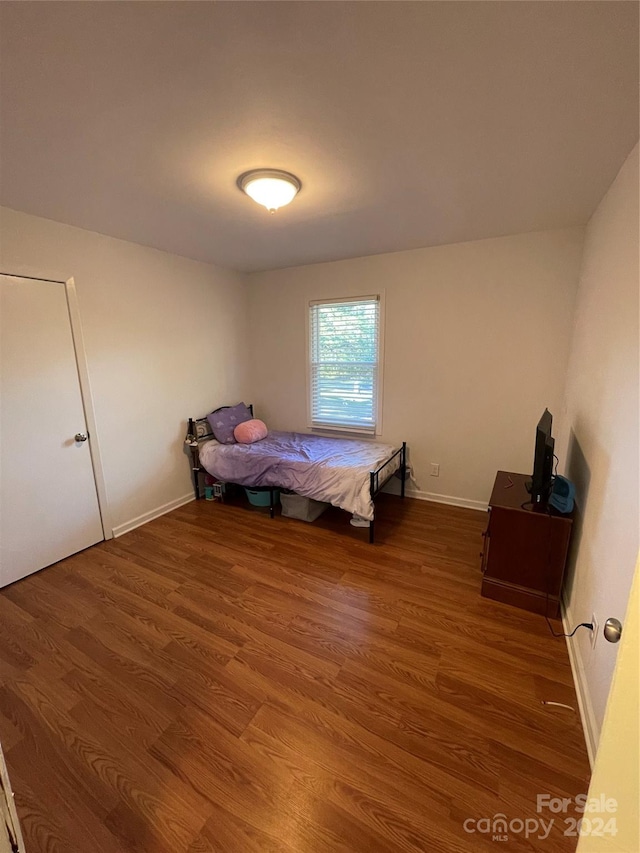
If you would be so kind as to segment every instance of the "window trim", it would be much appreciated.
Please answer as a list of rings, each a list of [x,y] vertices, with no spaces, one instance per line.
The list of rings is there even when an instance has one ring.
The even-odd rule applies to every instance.
[[[306,396],[307,428],[314,432],[325,433],[323,432],[339,433],[371,438],[382,434],[383,425],[382,421],[384,380],[385,324],[385,290],[381,291],[375,294],[368,293],[346,296],[309,300],[306,305],[305,341],[306,347]],[[335,303],[358,302],[365,300],[377,300],[379,305],[377,392],[376,419],[375,427],[371,429],[328,424],[319,425],[313,423],[312,412],[311,349],[311,308],[315,305],[323,305]]]

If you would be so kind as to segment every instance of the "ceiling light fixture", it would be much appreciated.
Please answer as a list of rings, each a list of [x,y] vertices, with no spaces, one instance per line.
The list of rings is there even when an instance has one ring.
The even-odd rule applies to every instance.
[[[264,206],[271,214],[278,209],[290,203],[301,189],[301,182],[295,175],[280,170],[263,169],[246,172],[238,177],[237,184],[240,189],[256,202]]]

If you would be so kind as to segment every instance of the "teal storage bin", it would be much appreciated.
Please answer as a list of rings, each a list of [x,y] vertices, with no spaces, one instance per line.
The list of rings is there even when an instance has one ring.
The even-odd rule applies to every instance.
[[[249,501],[252,505],[260,507],[270,507],[270,491],[267,487],[266,489],[255,490],[244,488]],[[273,491],[274,501],[274,505],[279,504],[279,489],[274,488]]]

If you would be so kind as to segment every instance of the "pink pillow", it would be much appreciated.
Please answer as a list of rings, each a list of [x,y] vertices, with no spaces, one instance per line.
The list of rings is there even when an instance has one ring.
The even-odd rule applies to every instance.
[[[265,438],[268,434],[268,430],[264,422],[258,419],[252,419],[243,422],[237,425],[234,430],[234,437],[238,443],[249,444],[256,442]]]

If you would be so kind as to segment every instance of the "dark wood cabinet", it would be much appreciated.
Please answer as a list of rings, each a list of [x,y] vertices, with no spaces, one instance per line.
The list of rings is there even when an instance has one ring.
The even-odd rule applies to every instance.
[[[483,576],[481,590],[483,596],[552,617],[559,615],[563,581],[573,519],[573,515],[562,515],[549,506],[532,506],[525,484],[531,478],[522,474],[498,471],[488,507],[488,521],[481,558]]]

